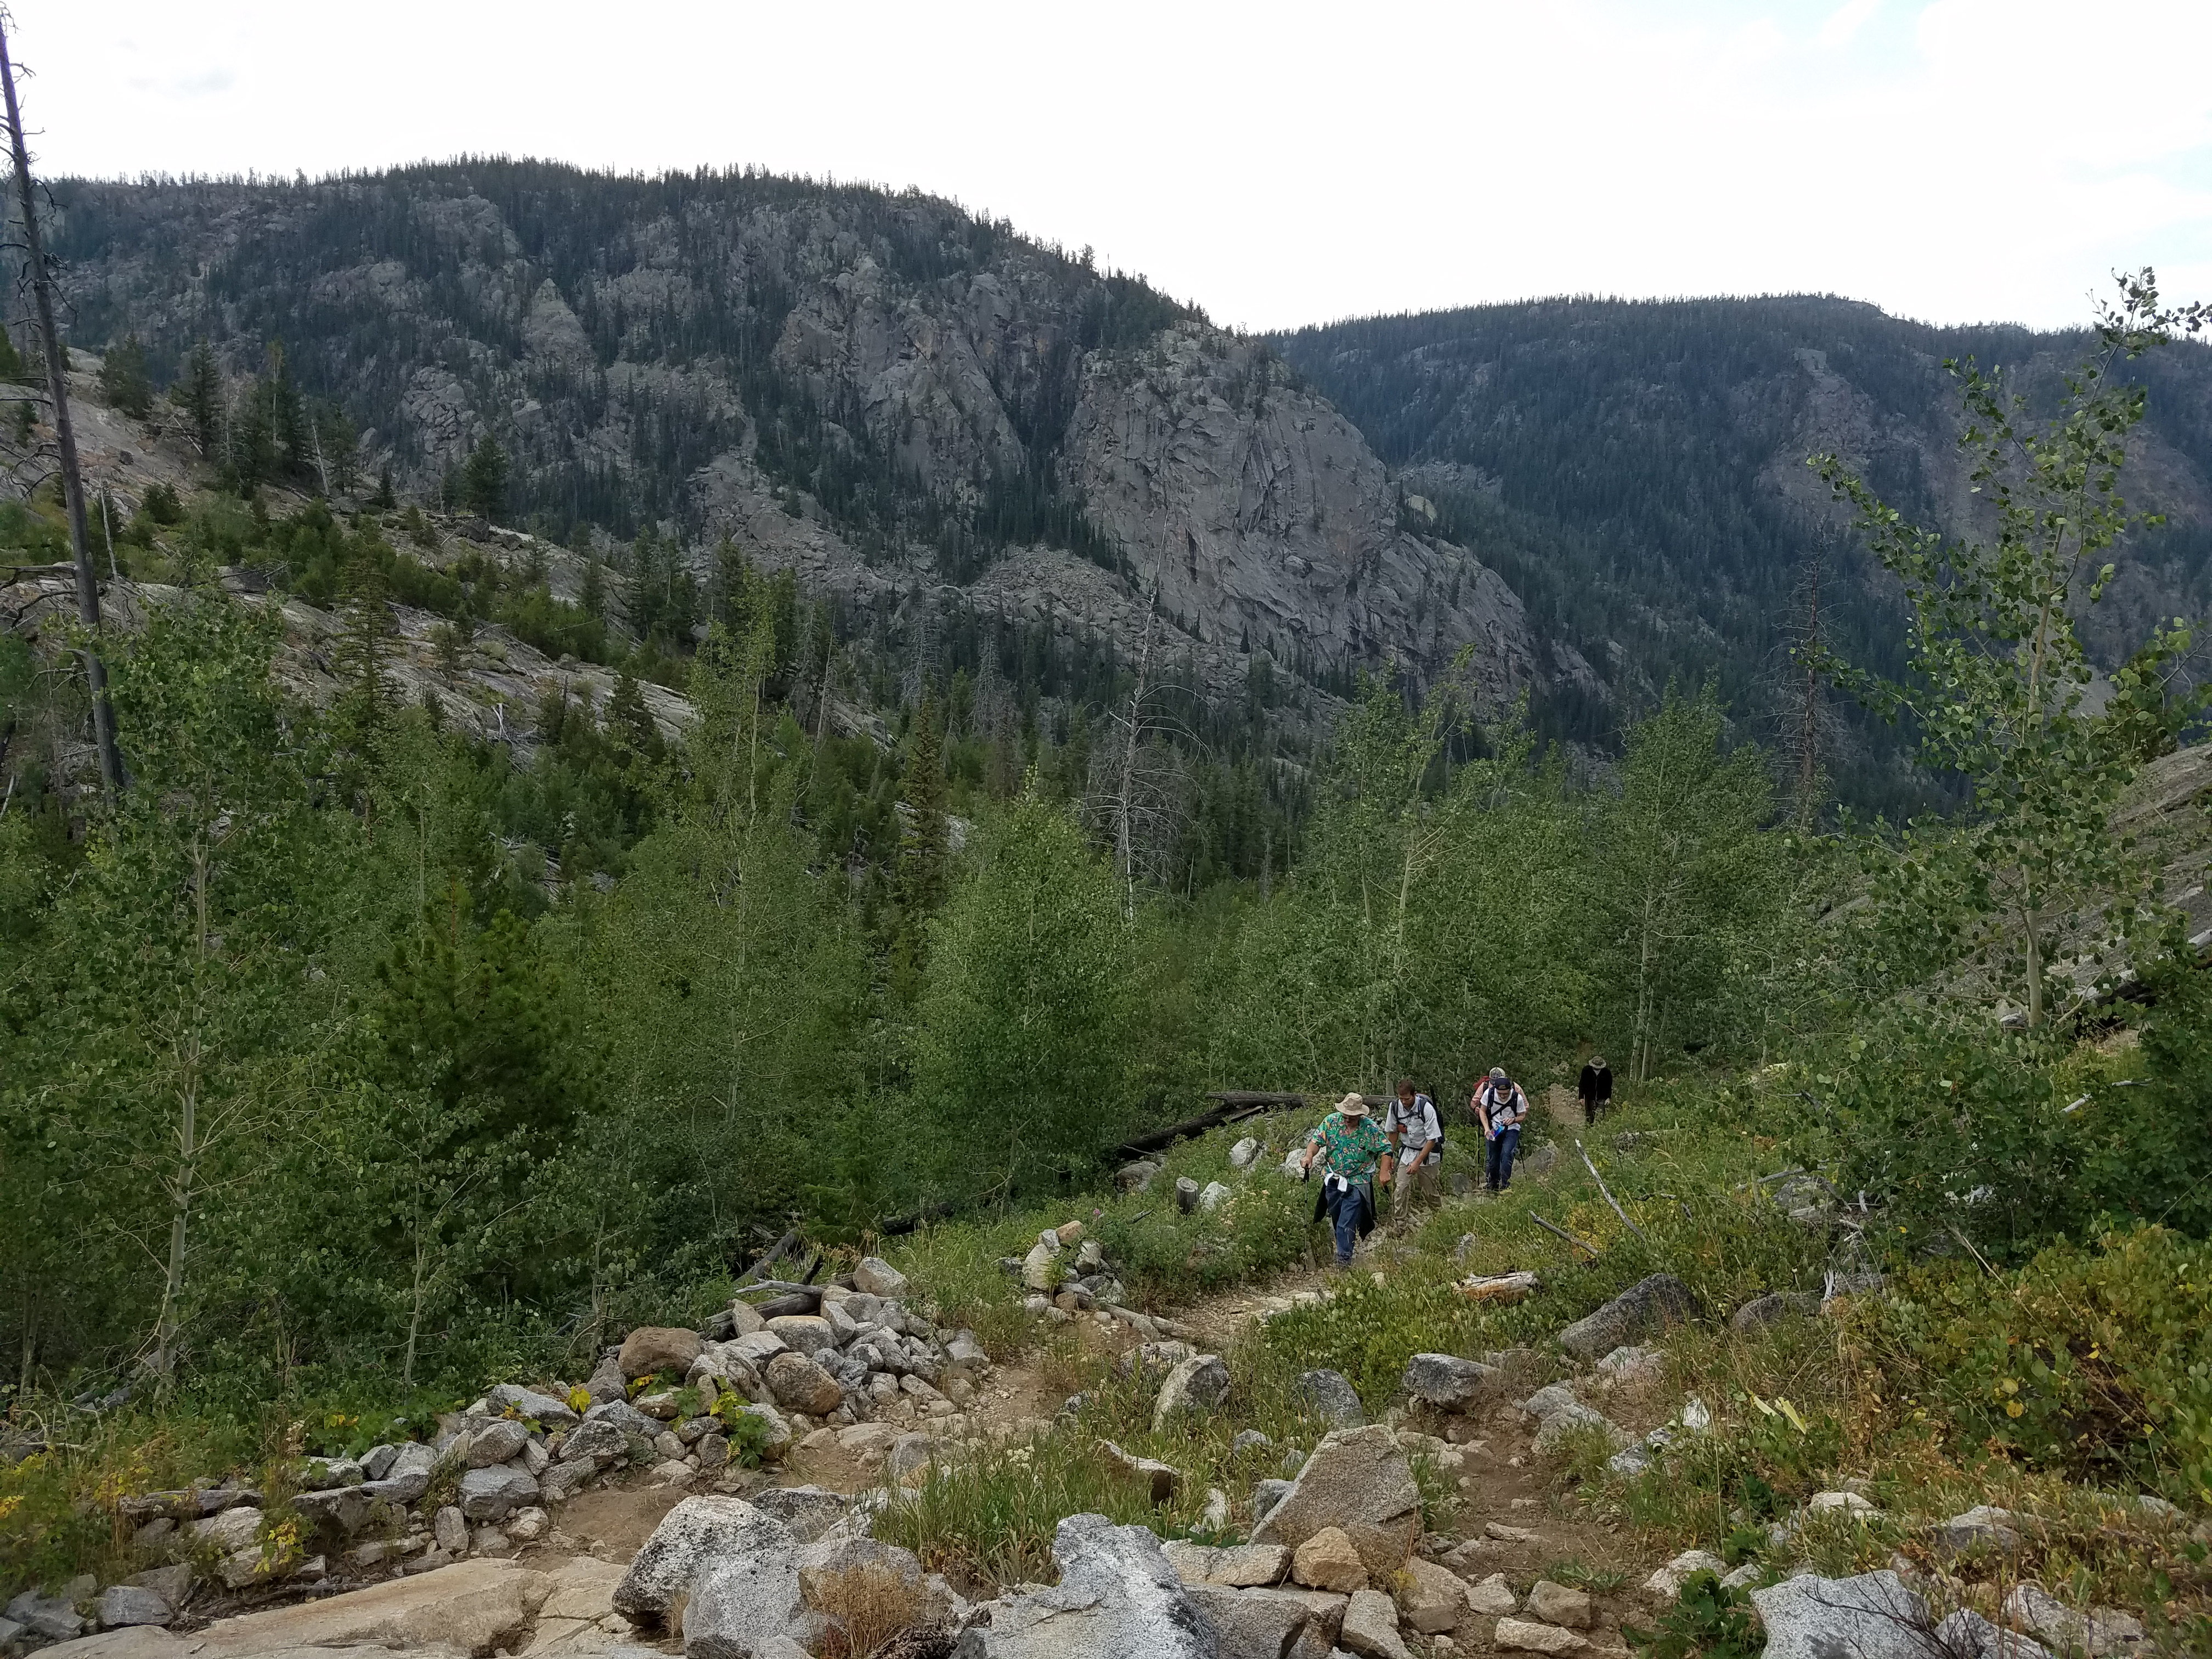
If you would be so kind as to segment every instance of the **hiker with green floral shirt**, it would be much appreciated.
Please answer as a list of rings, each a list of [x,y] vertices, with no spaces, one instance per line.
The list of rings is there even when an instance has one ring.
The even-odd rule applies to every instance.
[[[1355,1091],[1346,1094],[1331,1114],[1309,1134],[1299,1177],[1306,1180],[1317,1157],[1324,1162],[1325,1178],[1314,1215],[1317,1221],[1326,1213],[1334,1226],[1338,1267],[1349,1267],[1356,1239],[1373,1231],[1376,1211],[1375,1179],[1379,1167],[1384,1182],[1390,1181],[1391,1147],[1383,1132],[1372,1120],[1363,1096]]]

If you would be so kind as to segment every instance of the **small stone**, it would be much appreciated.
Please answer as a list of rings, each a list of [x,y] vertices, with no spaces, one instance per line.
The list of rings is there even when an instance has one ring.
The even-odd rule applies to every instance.
[[[1417,1632],[1431,1635],[1454,1631],[1468,1609],[1468,1586],[1457,1576],[1417,1554],[1408,1559],[1399,1580],[1397,1601],[1405,1622]]]
[[[2038,1584],[2030,1583],[2016,1584],[2004,1600],[2002,1610],[2008,1621],[2032,1632],[2053,1649],[2084,1652],[2093,1657],[2125,1650],[2139,1651],[2145,1635],[2142,1623],[2131,1615],[2108,1607],[2093,1607],[2085,1612],[2066,1607]]]
[[[1166,1462],[1127,1453],[1113,1442],[1103,1439],[1097,1443],[1108,1460],[1126,1474],[1145,1484],[1155,1505],[1169,1503],[1183,1481],[1182,1473]]]
[[[1127,1194],[1139,1193],[1147,1189],[1151,1182],[1160,1172],[1161,1166],[1157,1162],[1139,1159],[1122,1165],[1116,1172],[1115,1182],[1120,1190]]]
[[[1364,1410],[1357,1390],[1341,1373],[1332,1370],[1311,1370],[1297,1375],[1291,1391],[1309,1415],[1319,1417],[1336,1428],[1358,1428],[1364,1424]]]
[[[1547,1623],[1578,1629],[1587,1628],[1591,1623],[1590,1597],[1583,1591],[1548,1580],[1540,1580],[1531,1588],[1526,1608],[1530,1615]]]
[[[1243,1169],[1250,1166],[1258,1156],[1261,1149],[1257,1139],[1249,1136],[1239,1139],[1230,1150],[1229,1159],[1233,1168]]]
[[[1485,1398],[1501,1381],[1501,1374],[1492,1367],[1451,1355],[1431,1352],[1415,1354],[1406,1366],[1401,1385],[1409,1396],[1445,1412],[1465,1412]]]
[[[1719,1558],[1704,1550],[1692,1550],[1680,1554],[1658,1569],[1645,1580],[1642,1588],[1646,1594],[1662,1601],[1672,1602],[1678,1597],[1683,1583],[1694,1573],[1703,1571],[1718,1575],[1726,1571],[1726,1564]]]
[[[1494,1626],[1492,1643],[1499,1650],[1556,1655],[1582,1651],[1589,1645],[1584,1638],[1567,1629],[1547,1624],[1526,1621],[1510,1617],[1500,1617]]]
[[[1881,1513],[1875,1504],[1858,1493],[1843,1491],[1832,1491],[1816,1493],[1808,1501],[1807,1510],[1812,1514],[1842,1513],[1854,1519],[1865,1520],[1878,1516]]]
[[[1200,1194],[1199,1205],[1201,1211],[1210,1212],[1217,1209],[1230,1195],[1230,1189],[1218,1181],[1208,1183]]]
[[[1226,1366],[1218,1355],[1200,1354],[1180,1363],[1169,1372],[1156,1399],[1152,1419],[1153,1432],[1161,1433],[1183,1416],[1201,1415],[1219,1409],[1227,1401],[1231,1383]]]
[[[194,1523],[193,1529],[197,1538],[205,1546],[228,1556],[257,1542],[262,1517],[259,1510],[242,1507],[228,1510]]]
[[[1369,1573],[1351,1537],[1339,1527],[1321,1528],[1297,1548],[1292,1556],[1291,1575],[1294,1582],[1317,1589],[1342,1594],[1366,1589],[1370,1583]]]
[[[520,1454],[529,1441],[528,1431],[519,1422],[501,1419],[486,1425],[469,1437],[465,1460],[470,1468],[482,1468],[507,1462]]]
[[[103,1630],[139,1626],[166,1626],[174,1615],[174,1610],[165,1598],[149,1588],[126,1584],[113,1584],[100,1592],[96,1607],[95,1619]]]
[[[506,1559],[515,1554],[515,1546],[501,1528],[491,1525],[486,1525],[477,1528],[471,1540],[472,1553],[480,1557],[489,1559]]]
[[[434,1517],[433,1532],[437,1547],[453,1556],[459,1556],[466,1549],[468,1540],[468,1530],[465,1516],[458,1505],[447,1505],[439,1509]]]
[[[1475,1613],[1491,1616],[1511,1615],[1518,1610],[1518,1601],[1503,1573],[1493,1573],[1479,1583],[1468,1585],[1467,1592],[1469,1608]]]
[[[854,1273],[855,1285],[861,1293],[884,1297],[894,1297],[904,1295],[909,1286],[906,1276],[879,1257],[864,1257]]]
[[[1938,1547],[1950,1553],[1962,1553],[1979,1547],[2008,1554],[2017,1552],[2021,1543],[2021,1535],[2014,1525],[2014,1516],[2005,1509],[1979,1504],[1941,1523],[1934,1529],[1933,1540]]]
[[[830,1320],[822,1315],[784,1315],[767,1320],[766,1329],[782,1340],[790,1350],[811,1357],[837,1346],[837,1336]]]
[[[513,1510],[538,1502],[539,1495],[538,1483],[525,1472],[507,1466],[469,1470],[461,1479],[459,1505],[468,1520],[481,1522],[503,1520]]]
[[[1411,1655],[1399,1633],[1397,1608],[1389,1596],[1378,1590],[1362,1588],[1352,1592],[1337,1640],[1341,1647],[1363,1659],[1411,1659]]]
[[[1291,1565],[1292,1552],[1279,1545],[1244,1545],[1218,1549],[1206,1576],[1212,1582],[1234,1588],[1268,1587],[1280,1583]]]
[[[842,1401],[842,1390],[836,1380],[813,1360],[799,1353],[787,1352],[777,1354],[768,1364],[764,1378],[777,1403],[792,1411],[823,1414],[836,1409]]]
[[[1267,1434],[1255,1429],[1248,1429],[1237,1432],[1232,1440],[1232,1455],[1240,1455],[1249,1450],[1271,1450],[1273,1443]]]

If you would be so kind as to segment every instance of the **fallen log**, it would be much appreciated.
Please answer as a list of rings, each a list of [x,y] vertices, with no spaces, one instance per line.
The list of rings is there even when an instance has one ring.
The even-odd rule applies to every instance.
[[[1540,1287],[1539,1277],[1531,1271],[1518,1270],[1502,1274],[1474,1275],[1457,1282],[1456,1287],[1462,1294],[1472,1300],[1497,1302],[1510,1305],[1519,1302]]]
[[[795,1227],[787,1231],[740,1274],[736,1283],[741,1286],[772,1266],[798,1243],[800,1231]]]

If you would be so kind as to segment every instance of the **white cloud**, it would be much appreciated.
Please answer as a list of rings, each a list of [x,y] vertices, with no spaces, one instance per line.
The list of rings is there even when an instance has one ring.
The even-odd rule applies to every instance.
[[[1845,291],[1916,316],[2078,321],[2110,264],[2155,263],[2177,275],[2212,266],[2212,6],[2138,0],[2129,38],[2157,43],[2115,76],[2087,68],[2080,8],[2039,0],[1857,1],[1802,12],[1762,0],[1692,0],[1661,8],[1625,0],[1373,0],[1365,7],[1128,2],[1045,8],[1005,0],[857,1],[837,9],[674,0],[624,15],[569,1],[389,0],[368,27],[356,12],[229,0],[18,0],[21,55],[42,73],[26,90],[51,169],[100,173],[327,171],[477,152],[529,153],[629,169],[737,164],[922,186],[1150,276],[1227,321],[1258,326],[1556,292]]]

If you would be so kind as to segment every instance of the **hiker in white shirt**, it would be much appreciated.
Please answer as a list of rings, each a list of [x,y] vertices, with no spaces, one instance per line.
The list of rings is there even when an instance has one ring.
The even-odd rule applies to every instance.
[[[1438,1195],[1438,1169],[1441,1160],[1443,1132],[1431,1098],[1417,1091],[1411,1079],[1398,1081],[1396,1098],[1387,1114],[1384,1125],[1396,1162],[1393,1209],[1393,1224],[1402,1227],[1412,1217],[1416,1201],[1434,1201]]]
[[[1501,1067],[1494,1067],[1476,1093],[1472,1103],[1487,1138],[1486,1188],[1492,1194],[1508,1188],[1522,1125],[1528,1113],[1528,1101],[1524,1091]]]

